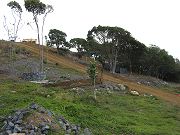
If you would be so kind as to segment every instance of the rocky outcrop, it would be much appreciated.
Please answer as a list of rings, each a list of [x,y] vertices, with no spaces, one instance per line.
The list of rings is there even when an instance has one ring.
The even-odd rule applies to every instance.
[[[88,128],[82,129],[81,129],[80,125],[70,124],[71,123],[62,116],[58,116],[43,107],[38,105],[38,104],[33,103],[27,108],[15,111],[15,113],[11,115],[6,118],[2,118],[4,119],[4,124],[2,128],[1,129],[0,135],[10,135],[14,134],[31,135],[47,135],[50,130],[56,130],[57,133],[58,129],[60,133],[61,132],[63,131],[59,129],[63,129],[64,131],[62,132],[66,134],[66,135],[70,134],[79,135],[79,134],[84,135],[90,135],[92,134]]]

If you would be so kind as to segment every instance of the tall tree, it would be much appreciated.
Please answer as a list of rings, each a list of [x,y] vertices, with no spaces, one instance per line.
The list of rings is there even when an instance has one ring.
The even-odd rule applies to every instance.
[[[66,42],[66,37],[67,37],[66,33],[63,32],[59,30],[55,29],[51,29],[49,32],[48,36],[49,36],[51,46],[55,45],[57,48],[58,53],[60,53],[60,48],[70,48],[70,44],[68,44],[67,40]]]
[[[37,29],[38,39],[38,43],[40,46],[40,36],[39,23],[38,16],[44,14],[46,10],[46,5],[43,3],[39,1],[41,0],[25,0],[25,7],[27,11],[32,13],[33,15],[33,19],[35,22]]]
[[[44,26],[46,17],[47,17],[47,14],[53,12],[53,7],[50,5],[46,5],[39,0],[25,0],[25,7],[27,11],[32,13],[33,15],[33,19],[35,22],[37,30],[38,41],[39,47],[39,51],[41,63],[41,70],[43,73],[43,45],[40,49],[40,44],[44,45],[42,44],[44,44],[43,41],[44,36],[43,35]],[[40,33],[39,18],[38,18],[40,15],[44,15],[43,18],[42,22],[41,35],[42,40],[40,42]]]
[[[77,49],[79,58],[81,58],[83,53],[84,52],[85,52],[87,41],[85,39],[81,38],[74,38],[70,40],[70,42],[71,46]]]
[[[136,40],[135,38],[131,37],[129,39],[128,37],[126,44],[122,45],[120,50],[121,54],[123,54],[125,57],[124,58],[128,64],[129,66],[129,70],[132,75],[133,69],[135,70],[138,70],[140,68],[139,65],[139,60],[145,51],[146,50],[146,46],[142,43]]]
[[[110,71],[113,73],[115,73],[117,61],[118,54],[120,49],[122,45],[127,44],[127,39],[131,37],[131,36],[130,32],[127,31],[122,28],[118,27],[100,26],[96,27],[94,27],[88,32],[87,39],[89,43],[89,48],[97,54],[95,55],[97,55],[109,63],[110,67]]]
[[[7,21],[7,19],[4,15],[4,27],[8,34],[8,36],[9,40],[13,41],[17,41],[16,40],[18,36],[19,27],[22,20],[22,12],[23,12],[22,8],[18,2],[14,1],[11,1],[6,5],[11,8],[11,12],[14,20],[12,24],[11,22],[12,26],[8,26]],[[9,27],[13,27],[12,29]]]

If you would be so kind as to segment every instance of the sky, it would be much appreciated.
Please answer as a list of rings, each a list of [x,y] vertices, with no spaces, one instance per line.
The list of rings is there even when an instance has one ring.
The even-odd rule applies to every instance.
[[[88,31],[94,26],[102,25],[103,26],[116,26],[121,27],[127,30],[138,40],[148,46],[152,44],[159,46],[161,49],[165,49],[169,54],[176,58],[180,59],[180,7],[179,9],[180,1],[178,0],[41,0],[43,3],[52,5],[54,8],[54,12],[48,15],[46,21],[45,26],[44,35],[48,35],[49,29],[58,29],[65,32],[69,41],[72,38],[86,38]],[[32,19],[32,14],[28,13],[24,8],[23,17],[23,24],[19,32],[18,41],[27,38],[37,38],[36,29]],[[7,9],[7,3],[11,0],[0,0],[0,39],[7,39],[7,33],[3,26],[4,15],[11,23],[12,17],[9,7]],[[24,0],[15,0],[23,6],[24,4]],[[26,25],[29,23],[30,25]]]

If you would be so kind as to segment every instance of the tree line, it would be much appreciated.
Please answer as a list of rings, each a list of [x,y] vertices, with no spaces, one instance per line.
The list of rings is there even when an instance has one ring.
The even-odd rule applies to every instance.
[[[76,48],[79,59],[84,55],[90,56],[94,55],[96,59],[101,63],[104,69],[108,70],[112,73],[118,72],[117,67],[120,67],[128,70],[131,74],[133,73],[152,76],[165,80],[170,81],[175,81],[180,82],[180,63],[178,59],[175,59],[164,50],[155,45],[148,47],[133,37],[130,32],[124,29],[119,27],[101,26],[95,26],[87,32],[87,39],[79,38],[74,38],[67,42],[67,37],[66,33],[60,30],[56,29],[50,29],[48,35],[48,39],[46,38],[48,46],[56,46],[57,50],[59,54],[71,48]],[[47,15],[55,10],[51,5],[47,5],[43,3],[39,0],[25,0],[24,3],[25,9],[33,15],[33,18],[32,18],[36,25],[39,48],[40,57],[41,63],[41,69],[43,73],[43,47],[39,44],[43,44],[44,34],[44,26]],[[13,27],[14,27],[12,32],[8,27],[6,21],[6,17],[4,17],[4,26],[7,31],[9,38],[15,41],[18,35],[19,26],[22,19],[22,8],[19,3],[15,1],[11,1],[6,5],[11,8],[14,19]],[[41,27],[39,22],[41,14],[42,16],[43,14],[42,25]]]
[[[66,38],[67,36],[65,32],[55,29],[51,29],[48,35],[49,39],[47,43],[49,47],[50,46],[57,46],[57,51],[60,55],[62,49],[68,50],[71,48],[76,48],[78,56],[80,59],[83,55],[90,56],[94,55],[98,61],[102,64],[102,66],[108,70],[112,73],[117,73],[117,67],[124,68],[128,70],[130,74],[134,73],[138,74],[151,76],[162,79],[167,81],[180,82],[180,62],[178,59],[174,59],[173,56],[169,55],[166,50],[162,49],[155,45],[151,45],[148,47],[133,37],[130,32],[124,29],[119,27],[101,26],[94,27],[88,31],[87,37],[86,39],[80,38],[73,38],[68,42]]]

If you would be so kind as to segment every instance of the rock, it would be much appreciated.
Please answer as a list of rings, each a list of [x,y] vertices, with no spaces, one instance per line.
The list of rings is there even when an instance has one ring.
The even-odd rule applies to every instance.
[[[72,131],[72,133],[73,131],[75,135],[77,135],[80,130],[79,126],[72,125],[72,129],[71,127]]]
[[[122,84],[118,84],[118,88],[119,86],[120,90],[125,91],[126,89],[126,87]]]
[[[9,121],[8,126],[11,126],[9,127],[14,128],[14,123],[10,122]]]
[[[44,123],[40,123],[39,126],[40,128],[41,126],[41,128],[46,126],[47,125],[43,122]]]
[[[67,120],[63,117],[62,116],[58,119],[60,120],[64,123],[66,124],[67,122]]]
[[[110,90],[107,90],[108,95],[109,94],[110,94],[114,93]]]
[[[108,87],[110,90],[114,90],[113,87],[114,86],[108,85]]]
[[[50,128],[48,125],[44,125],[46,126],[42,127],[42,131],[47,130],[51,129]]]
[[[39,110],[40,113],[45,113],[47,111],[42,107],[40,107]]]
[[[12,131],[11,130],[7,130],[6,133],[8,135],[12,134]]]
[[[16,93],[16,91],[11,91],[12,93]]]
[[[12,116],[8,116],[8,118],[7,118],[9,121],[12,120]]]
[[[67,129],[69,130],[66,130],[66,134],[71,134],[71,129]]]
[[[30,131],[29,135],[36,135],[35,131],[34,130],[30,130]]]
[[[47,110],[47,114],[50,116],[54,115],[53,114],[51,111]]]
[[[114,90],[117,91],[121,90],[119,87],[115,86],[114,85]]]
[[[12,119],[12,122],[14,122],[18,121],[18,116],[15,115]]]
[[[2,128],[0,129],[1,131],[0,135],[9,135],[13,133],[15,135],[37,135],[41,134],[42,135],[47,135],[49,130],[50,130],[50,127],[54,128],[54,125],[51,123],[58,124],[57,121],[58,119],[58,121],[64,130],[66,134],[70,135],[71,134],[78,135],[81,130],[80,126],[71,124],[62,116],[57,119],[57,118],[52,112],[34,103],[32,103],[29,107],[30,109],[17,110],[14,114],[15,115],[11,115],[6,118],[3,118],[4,122],[4,124]],[[25,122],[23,116],[29,112],[36,112],[46,116],[48,115],[50,118],[48,118],[48,120],[43,117],[41,118],[41,122],[37,128],[33,123],[35,123],[35,120],[30,120],[29,124]],[[85,129],[81,131],[84,131],[84,135],[91,135],[91,133],[88,128]],[[78,89],[82,91],[81,87],[80,89],[79,87]],[[51,118],[56,118],[56,119],[53,119],[53,121]],[[53,115],[56,117],[52,117]]]
[[[66,130],[69,130],[70,129],[70,125],[67,123],[65,124]]]
[[[136,91],[130,91],[130,92],[132,95],[139,96],[140,94]]]
[[[141,82],[137,82],[137,84],[141,84]]]
[[[13,132],[16,133],[20,133],[22,130],[22,128],[17,125],[15,125],[14,130]]]
[[[37,110],[39,106],[37,104],[33,103],[30,105],[30,109],[32,109]]]
[[[8,125],[7,121],[4,121],[4,124],[2,128],[0,129],[5,130],[6,129]]]
[[[22,124],[22,120],[19,120],[14,123],[19,125]]]
[[[47,95],[47,98],[51,97],[49,96],[51,95]]]
[[[35,132],[38,132],[38,127],[35,126],[34,129]]]
[[[48,134],[48,130],[51,128],[47,125],[46,124],[43,128],[42,126],[41,133],[44,134]]]
[[[21,111],[17,111],[16,113],[15,111],[15,115],[18,115],[18,117],[21,113]]]
[[[91,133],[88,128],[85,128],[84,131],[84,135],[91,135]]]

